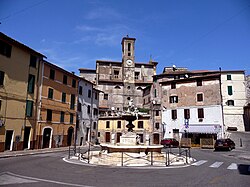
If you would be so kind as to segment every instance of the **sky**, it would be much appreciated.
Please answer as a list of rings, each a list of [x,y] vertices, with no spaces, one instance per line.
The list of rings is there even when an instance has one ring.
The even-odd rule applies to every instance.
[[[122,61],[121,39],[127,35],[136,39],[135,48],[135,61],[146,63],[151,59],[158,62],[157,73],[162,73],[164,67],[175,65],[179,67],[185,67],[191,70],[230,70],[246,70],[246,75],[250,75],[250,0],[128,0],[0,0],[0,31],[14,39],[45,55],[48,61],[78,75],[80,68],[96,69],[96,60],[103,60]]]

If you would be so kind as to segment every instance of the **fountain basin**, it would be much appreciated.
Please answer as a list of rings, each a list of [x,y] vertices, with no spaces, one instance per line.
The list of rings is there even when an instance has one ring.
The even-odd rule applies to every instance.
[[[156,152],[161,153],[161,149],[163,148],[163,145],[122,145],[116,144],[118,145],[106,144],[101,144],[102,150],[107,150],[108,153],[123,152],[135,153],[146,152],[144,153],[152,152]]]

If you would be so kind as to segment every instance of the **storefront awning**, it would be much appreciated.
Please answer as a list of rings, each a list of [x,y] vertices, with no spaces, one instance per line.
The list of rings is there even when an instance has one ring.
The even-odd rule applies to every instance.
[[[220,130],[220,125],[189,125],[189,127],[187,128],[183,127],[180,132],[185,133],[185,132],[190,133],[196,133],[211,134],[217,134],[221,129]]]

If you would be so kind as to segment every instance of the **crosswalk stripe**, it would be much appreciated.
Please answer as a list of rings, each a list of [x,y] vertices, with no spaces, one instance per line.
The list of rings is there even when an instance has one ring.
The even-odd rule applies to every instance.
[[[236,163],[233,163],[226,168],[230,170],[234,170],[238,169],[238,167]]]
[[[199,166],[207,162],[207,160],[201,160],[197,162],[190,164],[193,166]]]
[[[217,168],[221,166],[223,163],[224,162],[216,162],[209,166],[209,167],[213,168]]]

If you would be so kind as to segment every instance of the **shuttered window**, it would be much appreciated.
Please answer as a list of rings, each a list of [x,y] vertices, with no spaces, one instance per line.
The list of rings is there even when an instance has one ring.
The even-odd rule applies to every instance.
[[[33,101],[27,100],[26,103],[26,116],[28,117],[32,117],[33,111]]]
[[[28,82],[28,90],[27,88],[28,93],[34,93],[35,80],[35,76],[30,74],[29,73]]]

